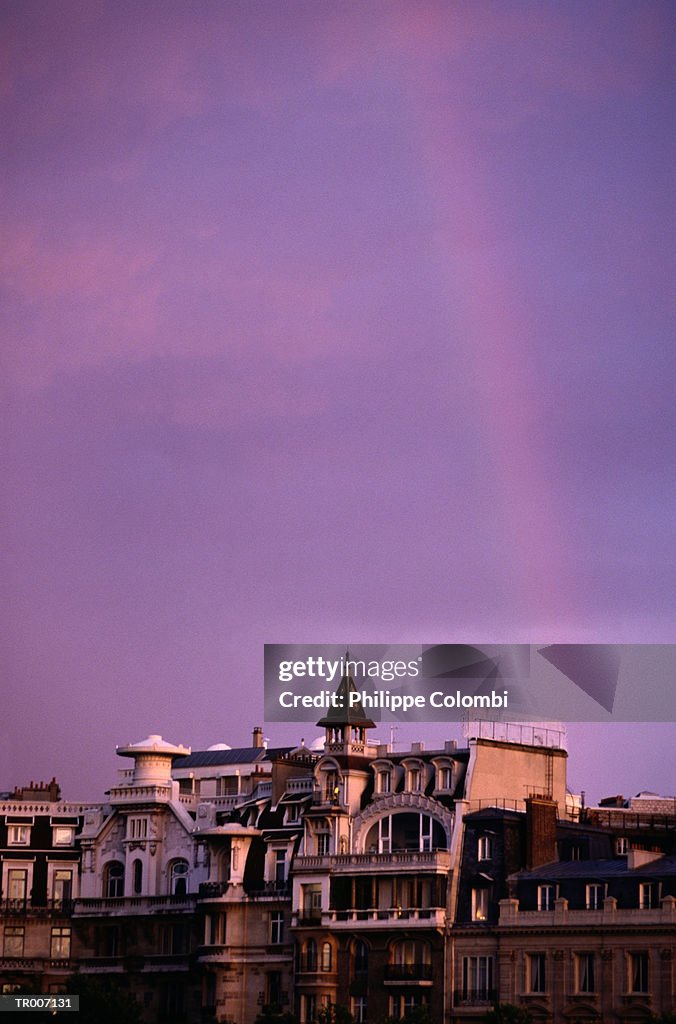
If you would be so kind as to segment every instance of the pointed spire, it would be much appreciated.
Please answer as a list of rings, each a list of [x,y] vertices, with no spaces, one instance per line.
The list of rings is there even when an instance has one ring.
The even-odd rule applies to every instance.
[[[327,714],[315,724],[319,726],[331,727],[340,726],[359,726],[363,728],[375,728],[375,723],[367,718],[360,699],[350,702],[349,695],[358,693],[349,665],[350,659],[348,647],[345,654],[344,671],[336,691],[338,699],[337,706],[330,707]]]

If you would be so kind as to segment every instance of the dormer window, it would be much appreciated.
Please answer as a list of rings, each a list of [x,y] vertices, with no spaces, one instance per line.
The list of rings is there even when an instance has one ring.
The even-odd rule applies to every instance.
[[[452,775],[450,766],[444,765],[438,768],[437,773],[437,789],[442,790],[451,790],[451,781]]]
[[[53,846],[69,846],[73,845],[75,836],[75,826],[53,826],[52,830],[53,842]]]
[[[391,771],[384,769],[377,771],[376,782],[376,792],[386,794],[391,792]]]
[[[425,770],[423,764],[418,760],[403,761],[403,765],[405,772],[405,789],[409,792],[421,792],[425,787]]]
[[[30,845],[31,827],[27,825],[8,825],[8,845],[13,846],[25,846]]]
[[[484,861],[492,859],[493,853],[493,841],[491,836],[487,835],[483,835],[478,838],[478,858],[480,861]]]

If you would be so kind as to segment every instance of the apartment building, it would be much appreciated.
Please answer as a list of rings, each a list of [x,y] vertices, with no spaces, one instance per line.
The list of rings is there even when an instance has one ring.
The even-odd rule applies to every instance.
[[[58,991],[75,967],[72,916],[73,902],[79,895],[80,869],[79,837],[85,814],[84,805],[61,801],[59,784],[53,779],[48,783],[34,783],[0,795],[0,990],[8,994],[28,984],[41,992]]]
[[[87,806],[63,803],[54,785],[7,794],[0,804],[3,954],[0,981],[7,989],[29,982],[46,991],[62,988],[73,971],[110,980],[138,1000],[146,1024],[254,1023],[258,1015],[291,1014],[303,1024],[313,1024],[323,1005],[341,1004],[359,1024],[373,1024],[426,1006],[432,1024],[478,1021],[495,1001],[520,1004],[537,1020],[559,1024],[588,1021],[634,1024],[675,1008],[676,818],[668,802],[613,800],[612,805],[586,809],[566,791],[566,753],[558,729],[534,725],[469,723],[463,745],[450,741],[432,750],[419,741],[403,752],[371,739],[376,727],[358,703],[345,698],[355,687],[349,674],[340,681],[344,709],[331,707],[321,722],[323,742],[271,748],[258,728],[247,747],[193,751],[153,735],[117,749],[125,764],[102,804]]]

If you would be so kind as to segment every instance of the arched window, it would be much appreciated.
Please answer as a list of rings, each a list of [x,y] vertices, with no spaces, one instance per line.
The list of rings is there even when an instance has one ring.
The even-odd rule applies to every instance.
[[[170,893],[176,895],[185,895],[187,891],[188,871],[189,869],[187,860],[176,860],[171,864],[170,873]]]
[[[115,898],[122,897],[124,893],[124,865],[118,861],[112,861],[106,867],[104,873],[104,896],[108,898]]]
[[[321,970],[329,973],[332,969],[332,946],[329,941],[325,941],[322,946],[321,963]]]
[[[142,893],[143,883],[143,865],[141,859],[135,859],[132,866],[133,888],[134,895],[139,895]]]
[[[311,938],[306,941],[305,948],[305,970],[309,972],[313,972],[317,970],[317,945],[315,940]]]
[[[355,973],[360,975],[368,973],[368,947],[364,941],[359,940],[355,943],[354,950],[354,967]]]

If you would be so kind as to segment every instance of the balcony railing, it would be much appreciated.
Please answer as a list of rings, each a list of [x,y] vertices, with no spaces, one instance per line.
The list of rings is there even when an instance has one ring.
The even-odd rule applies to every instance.
[[[471,989],[464,990],[458,989],[454,990],[454,1005],[473,1006],[480,1006],[484,1007],[495,1004],[498,999],[498,995],[497,990],[485,988],[473,990]]]
[[[248,890],[247,895],[253,899],[270,898],[283,899],[289,897],[291,890],[289,881],[270,881],[265,883],[262,887]]]
[[[218,899],[226,894],[230,886],[230,881],[212,881],[199,884],[199,899]]]
[[[384,853],[343,854],[322,856],[301,856],[294,859],[294,871],[330,871],[334,873],[348,873],[393,870],[421,870],[448,871],[452,865],[449,850],[407,851]]]
[[[444,908],[396,908],[385,909],[355,909],[339,910],[333,909],[323,912],[321,918],[310,921],[299,916],[295,923],[299,925],[316,924],[329,925],[335,929],[352,928],[356,924],[360,927],[388,927],[443,928],[446,922],[446,912]]]
[[[29,958],[23,957],[0,957],[0,970],[9,971],[30,971],[69,970],[71,969],[71,959],[38,957]]]
[[[431,981],[433,976],[432,965],[427,963],[411,963],[407,964],[388,964],[385,968],[385,981],[403,982],[408,981],[414,982],[423,981]]]
[[[106,898],[83,898],[75,901],[73,913],[75,917],[90,916],[104,916],[158,914],[182,912],[194,912],[196,903],[197,895],[171,895]]]
[[[73,913],[74,900],[54,899],[43,905],[37,905],[26,899],[5,899],[0,902],[0,913],[9,916],[63,916],[68,917]]]

